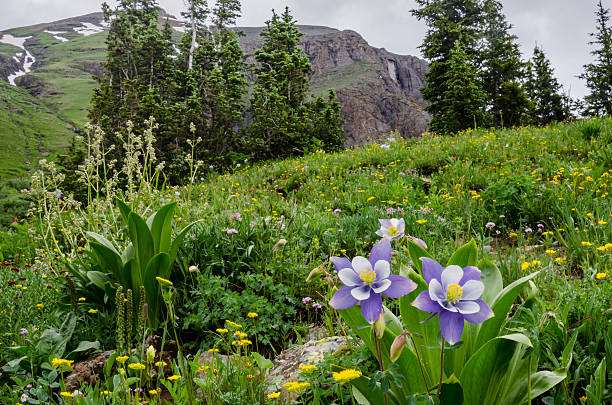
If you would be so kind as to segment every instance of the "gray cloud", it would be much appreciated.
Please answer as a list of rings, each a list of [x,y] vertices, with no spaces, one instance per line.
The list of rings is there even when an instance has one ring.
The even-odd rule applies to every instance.
[[[282,10],[288,5],[299,24],[324,25],[340,29],[351,29],[358,32],[373,46],[385,48],[393,53],[420,55],[418,48],[427,28],[410,14],[410,10],[416,6],[414,0],[243,0],[243,16],[237,23],[243,26],[261,26],[271,15],[271,9]],[[586,92],[584,82],[574,77],[582,72],[582,66],[591,61],[588,33],[593,31],[596,0],[504,0],[504,6],[508,21],[514,25],[513,31],[518,37],[525,58],[529,58],[536,43],[544,48],[555,69],[557,76],[573,97],[582,97]],[[0,0],[0,30],[56,20],[100,10],[101,0]],[[173,14],[178,16],[184,7],[182,0],[160,0],[160,5]],[[604,0],[604,7],[612,7],[612,0]]]

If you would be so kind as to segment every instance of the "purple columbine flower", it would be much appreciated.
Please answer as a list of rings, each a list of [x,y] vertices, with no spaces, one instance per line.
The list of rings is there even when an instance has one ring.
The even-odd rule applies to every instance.
[[[430,288],[420,293],[412,303],[412,305],[426,312],[439,313],[439,324],[444,339],[451,344],[455,344],[460,340],[464,327],[464,320],[476,324],[481,323],[494,316],[493,311],[480,297],[484,291],[484,284],[480,281],[481,271],[472,265],[464,268],[454,265],[444,268],[433,259],[422,257],[423,271],[423,276]]]
[[[391,244],[387,238],[383,238],[373,246],[368,259],[359,255],[350,261],[346,258],[334,257],[330,259],[334,265],[339,278],[345,285],[339,288],[330,301],[330,305],[336,309],[347,309],[360,302],[362,314],[369,323],[374,323],[378,318],[382,310],[382,299],[381,294],[391,298],[398,298],[416,290],[417,284],[403,276],[390,274]]]
[[[397,219],[393,218],[391,219],[378,219],[382,227],[375,233],[379,236],[385,239],[394,240],[401,238],[404,234],[405,228],[405,222],[403,218]]]

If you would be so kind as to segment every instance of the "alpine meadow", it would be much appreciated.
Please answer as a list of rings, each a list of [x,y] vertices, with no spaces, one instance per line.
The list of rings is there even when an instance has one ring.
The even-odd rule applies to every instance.
[[[501,0],[409,0],[380,4],[345,1],[304,5],[294,1],[254,0],[87,0],[98,12],[4,30],[0,36],[0,404],[115,405],[217,405],[300,404],[329,405],[602,405],[612,403],[612,90],[612,25],[606,1],[558,2],[559,9],[589,8],[590,20],[559,28],[536,12],[538,4],[525,5],[516,27]],[[557,31],[586,25],[584,46],[590,53],[575,78],[583,83],[585,96],[574,97],[560,69],[554,34],[527,46],[516,32],[525,32],[525,19]],[[390,7],[424,32],[414,38],[408,25],[392,36],[415,41],[420,56],[403,55],[370,45],[357,31],[297,22],[313,18],[388,32],[394,21],[370,21]],[[77,5],[59,0],[31,3],[31,16],[16,12],[13,27],[51,9],[74,16]],[[240,26],[263,9],[269,10],[264,26]],[[0,9],[8,14],[20,2],[7,0]]]

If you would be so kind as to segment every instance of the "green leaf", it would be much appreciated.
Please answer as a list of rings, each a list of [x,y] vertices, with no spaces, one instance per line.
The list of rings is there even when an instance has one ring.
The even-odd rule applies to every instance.
[[[548,391],[566,378],[566,371],[562,369],[552,371],[541,371],[531,374],[531,400]],[[511,391],[506,395],[500,403],[500,405],[509,405],[524,404],[529,401],[529,387],[527,377],[515,382],[512,387]]]
[[[476,343],[476,347],[480,347],[488,341],[498,335],[509,311],[512,305],[522,290],[528,282],[539,274],[539,272],[535,272],[515,281],[502,290],[493,300],[493,304],[491,308],[495,315],[490,319],[481,324]]]
[[[171,263],[174,263],[175,258],[184,238],[192,227],[198,223],[204,220],[197,220],[184,227],[172,242],[169,254]],[[168,277],[163,277],[166,278]]]
[[[123,263],[119,255],[115,249],[110,249],[106,246],[95,242],[89,242],[90,247],[96,256],[100,264],[104,270],[112,274],[114,278],[118,280],[120,283],[124,283],[122,268],[123,270]]]
[[[469,266],[476,266],[477,262],[478,251],[476,243],[473,239],[470,242],[464,245],[455,252],[448,261],[447,266],[453,265],[457,265],[463,268]]]
[[[427,251],[420,246],[414,242],[408,239],[408,251],[411,259],[413,263],[414,267],[418,269],[418,272],[422,274],[422,263],[420,258],[423,257],[433,258]]]
[[[115,203],[118,207],[121,215],[123,219],[124,223],[128,224],[129,215],[132,211],[130,207],[121,200],[117,198],[115,198]]]
[[[266,358],[257,352],[252,352],[252,356],[255,360],[257,364],[260,369],[268,369],[273,367],[273,362],[270,360]]]
[[[101,289],[104,290],[105,288],[105,284],[111,282],[111,280],[106,273],[104,273],[97,271],[88,271],[86,274],[88,279],[96,286]]]
[[[77,347],[68,354],[66,358],[70,359],[74,359],[81,355],[90,351],[100,351],[100,341],[80,341]]]
[[[89,232],[89,231],[85,234],[89,237],[93,239],[102,245],[113,251],[114,251],[115,254],[119,255],[119,253],[110,241],[103,236],[94,232]]]
[[[130,212],[128,220],[128,229],[129,235],[135,250],[136,262],[141,280],[144,276],[144,272],[146,269],[147,264],[153,255],[154,250],[154,245],[151,233],[144,220],[134,212]]]
[[[143,282],[145,289],[147,300],[149,316],[149,324],[152,330],[156,330],[159,322],[160,300],[160,289],[159,282],[156,277],[166,278],[160,275],[163,274],[168,273],[171,265],[168,254],[163,251],[152,258],[147,265]]]
[[[461,386],[460,382],[454,374],[451,374],[451,376],[442,382],[442,385],[440,395],[440,405],[463,405],[463,390]]]
[[[478,267],[481,271],[481,280],[485,287],[483,294],[481,297],[486,303],[491,304],[495,298],[503,288],[503,281],[501,273],[497,267],[493,263],[486,259],[485,259],[478,263]]]
[[[154,250],[156,253],[161,252],[169,252],[171,241],[171,230],[172,232],[171,224],[174,211],[176,207],[176,202],[164,206],[155,213],[151,224],[151,232],[154,244]]]

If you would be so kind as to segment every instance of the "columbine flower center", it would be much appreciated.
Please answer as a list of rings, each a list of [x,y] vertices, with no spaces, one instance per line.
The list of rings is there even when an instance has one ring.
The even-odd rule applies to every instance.
[[[370,270],[362,271],[359,276],[361,280],[363,280],[365,284],[371,285],[375,280],[376,278],[376,273],[371,269]]]
[[[389,234],[389,236],[394,237],[398,235],[399,235],[399,231],[398,231],[397,227],[394,226],[390,226],[387,230],[387,231]]]
[[[447,298],[448,302],[455,304],[456,303],[462,298],[462,287],[455,283],[448,286],[447,291]]]

